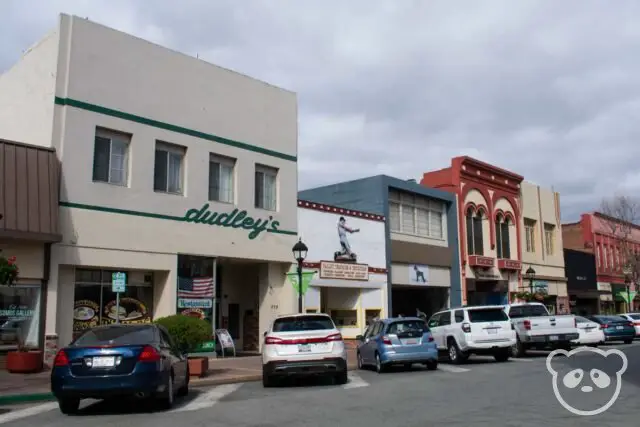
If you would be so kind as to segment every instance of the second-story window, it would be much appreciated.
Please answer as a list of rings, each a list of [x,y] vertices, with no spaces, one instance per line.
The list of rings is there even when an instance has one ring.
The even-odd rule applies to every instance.
[[[544,225],[545,245],[545,253],[548,255],[554,255],[554,236],[555,226],[546,222]]]
[[[495,222],[496,246],[497,258],[510,259],[510,238],[509,227],[510,223],[508,217],[504,217],[498,213]]]
[[[444,230],[445,226],[445,204],[440,201],[428,198],[422,195],[390,190],[389,195],[389,221],[391,231],[406,234],[422,237],[441,239],[445,238]]]
[[[256,164],[255,175],[255,207],[262,209],[273,211],[277,211],[277,180],[278,170],[271,167]]]
[[[232,158],[228,157],[211,154],[209,164],[209,200],[227,203],[234,203],[234,172],[236,160]]]
[[[526,251],[531,253],[535,253],[535,229],[536,221],[531,219],[525,218],[524,221],[525,235]]]
[[[123,186],[127,186],[128,156],[128,151],[132,135],[102,128],[97,128],[95,136],[94,147],[93,176],[93,181],[102,182]]]
[[[482,209],[475,213],[473,208],[469,208],[466,213],[466,224],[467,246],[467,251],[469,255],[484,255],[483,234],[483,227],[482,223],[483,217]]]
[[[184,166],[184,160],[186,151],[185,147],[178,146],[173,144],[157,141],[155,151],[154,180],[154,191],[176,194],[183,194]]]

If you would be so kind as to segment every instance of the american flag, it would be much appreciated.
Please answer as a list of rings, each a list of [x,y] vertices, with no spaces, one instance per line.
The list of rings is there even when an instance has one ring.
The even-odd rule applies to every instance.
[[[180,277],[178,279],[178,298],[214,298],[214,288],[213,277],[190,278]]]

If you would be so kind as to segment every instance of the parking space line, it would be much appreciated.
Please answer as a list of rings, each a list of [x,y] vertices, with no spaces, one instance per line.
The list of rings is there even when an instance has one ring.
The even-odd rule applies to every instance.
[[[510,358],[509,361],[522,362],[533,362],[533,359],[517,358]]]
[[[170,412],[175,412],[190,411],[207,408],[215,405],[221,399],[239,389],[244,383],[237,383],[235,384],[229,384],[218,386],[199,396],[184,406],[173,410]]]
[[[57,401],[47,403],[22,409],[20,410],[12,411],[6,414],[0,415],[0,424],[2,424],[19,419],[39,414],[45,412],[50,411],[58,407]]]
[[[348,375],[349,382],[342,387],[344,389],[351,389],[356,388],[365,387],[369,386],[369,383],[367,382],[354,372],[349,372]]]
[[[438,370],[441,370],[446,372],[455,373],[461,373],[470,371],[470,369],[458,367],[456,366],[441,364],[438,365]]]

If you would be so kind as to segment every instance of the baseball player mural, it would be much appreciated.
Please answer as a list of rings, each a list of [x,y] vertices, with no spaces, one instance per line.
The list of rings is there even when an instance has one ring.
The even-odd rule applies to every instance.
[[[359,229],[354,229],[349,227],[346,223],[346,219],[341,216],[339,219],[337,227],[339,240],[340,240],[340,251],[334,253],[334,260],[338,261],[339,260],[357,261],[357,256],[351,249],[347,236],[347,234],[356,233],[360,231]]]

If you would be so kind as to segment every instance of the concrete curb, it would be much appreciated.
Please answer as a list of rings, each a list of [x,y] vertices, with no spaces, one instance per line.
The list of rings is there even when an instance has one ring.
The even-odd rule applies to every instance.
[[[252,374],[235,377],[225,378],[206,377],[191,380],[190,385],[191,387],[196,388],[229,384],[261,381],[262,377],[262,374]],[[36,393],[9,395],[0,395],[0,406],[25,403],[40,402],[55,400],[55,398],[51,392],[42,392],[40,393]],[[358,367],[354,364],[352,365],[348,365],[348,370],[354,370]]]

